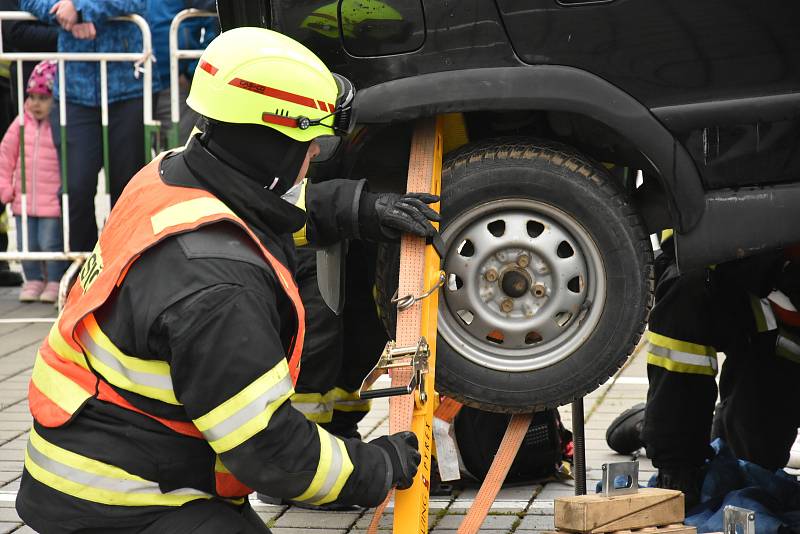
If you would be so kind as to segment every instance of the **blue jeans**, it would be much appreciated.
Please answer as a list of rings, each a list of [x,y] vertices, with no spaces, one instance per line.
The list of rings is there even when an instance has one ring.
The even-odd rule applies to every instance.
[[[95,195],[97,190],[98,174],[103,165],[101,117],[101,108],[83,106],[67,102],[66,106],[67,122],[66,132],[67,172],[67,183],[69,196],[70,248],[76,252],[91,252],[98,239],[95,215]],[[112,208],[129,181],[144,165],[144,127],[142,122],[143,108],[143,98],[134,98],[109,104],[109,169],[105,170],[110,178],[110,191]],[[58,100],[53,105],[50,118],[54,144],[59,154],[61,149],[61,143]]]
[[[63,238],[60,218],[28,216],[28,246],[30,252],[63,252]],[[44,281],[46,272],[46,281],[51,282],[59,282],[68,265],[66,261],[23,261],[22,266],[26,281]],[[17,240],[17,249],[22,251],[22,220],[20,216],[16,216]],[[42,266],[43,262],[45,267],[44,272]]]

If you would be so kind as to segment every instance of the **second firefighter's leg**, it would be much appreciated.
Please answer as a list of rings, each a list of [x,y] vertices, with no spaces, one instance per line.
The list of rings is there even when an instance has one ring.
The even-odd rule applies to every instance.
[[[353,242],[350,246],[347,261],[347,292],[343,316],[343,351],[345,355],[336,383],[332,422],[324,427],[335,434],[345,437],[359,437],[358,424],[370,410],[370,401],[360,399],[358,394],[362,381],[375,364],[388,339],[387,335],[379,318],[373,294],[376,248],[374,244],[362,242]]]
[[[755,339],[745,354],[728,354],[721,384],[722,391],[731,391],[725,397],[722,418],[726,441],[737,458],[755,463],[771,471],[783,468],[788,462],[790,449],[796,437],[799,422],[800,404],[800,351],[798,343],[800,337],[781,327],[779,331],[766,339]],[[782,343],[776,352],[775,335],[791,339],[790,343]]]
[[[342,319],[334,314],[324,301],[319,289],[316,271],[316,254],[313,250],[302,249],[298,251],[298,273],[297,278],[300,295],[306,311],[306,333],[301,362],[301,371],[291,400],[294,407],[305,415],[307,419],[320,424],[330,423],[333,414],[334,388],[342,363]]]
[[[686,498],[686,509],[690,508],[699,501],[699,492],[702,481],[701,467],[712,452],[709,445],[712,420],[717,391],[715,379],[717,367],[716,352],[712,345],[707,318],[707,284],[705,271],[691,272],[679,277],[672,263],[664,272],[656,290],[657,300],[650,317],[648,337],[648,372],[649,386],[643,433],[648,455],[659,470],[658,486],[684,491]]]

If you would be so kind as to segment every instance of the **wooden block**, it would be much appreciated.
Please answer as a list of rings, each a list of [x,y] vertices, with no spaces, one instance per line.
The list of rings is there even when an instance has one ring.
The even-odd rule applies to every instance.
[[[696,534],[696,527],[692,527],[681,524],[675,524],[659,527],[647,527],[640,529],[615,531],[609,534]],[[555,531],[547,531],[541,534],[565,534],[569,531],[561,530]],[[712,534],[724,534],[722,533],[709,533]]]
[[[600,494],[555,498],[554,521],[557,529],[566,531],[582,533],[603,533],[682,523],[684,516],[684,497],[680,491],[655,488],[642,488],[635,494],[605,497]]]
[[[697,534],[696,527],[692,527],[681,524],[676,524],[674,525],[670,525],[659,527],[647,527],[640,529],[615,531],[611,534]]]

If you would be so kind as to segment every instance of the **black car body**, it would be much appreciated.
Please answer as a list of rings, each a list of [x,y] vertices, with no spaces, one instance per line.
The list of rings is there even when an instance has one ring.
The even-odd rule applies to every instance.
[[[647,235],[672,227],[680,269],[693,269],[800,241],[800,4],[791,0],[385,0],[277,0],[254,2],[219,0],[222,27],[249,24],[273,28],[307,45],[334,71],[350,78],[357,88],[356,109],[361,128],[342,145],[337,158],[324,167],[328,174],[373,176],[378,187],[403,188],[410,126],[415,119],[456,112],[463,114],[471,143],[513,136],[562,143],[593,162],[603,162],[640,217]],[[600,350],[630,353],[630,335],[622,342],[606,344]],[[585,383],[601,381],[608,369]],[[569,396],[592,388],[581,386]]]

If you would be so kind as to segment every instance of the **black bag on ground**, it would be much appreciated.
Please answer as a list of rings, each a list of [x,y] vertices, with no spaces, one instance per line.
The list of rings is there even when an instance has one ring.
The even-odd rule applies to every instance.
[[[519,452],[508,473],[505,483],[526,483],[551,477],[557,474],[562,462],[571,452],[572,434],[562,426],[558,410],[549,409],[535,414],[521,445]],[[480,481],[484,479],[496,454],[511,417],[511,415],[487,412],[464,406],[459,412],[454,420],[456,441],[465,467],[473,477]]]

